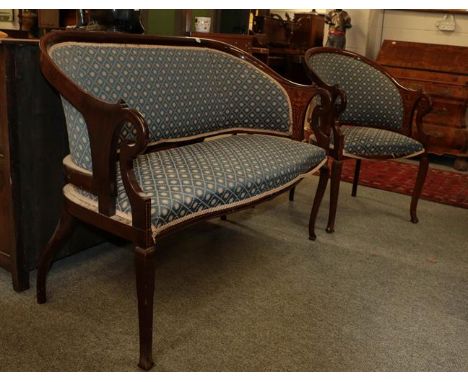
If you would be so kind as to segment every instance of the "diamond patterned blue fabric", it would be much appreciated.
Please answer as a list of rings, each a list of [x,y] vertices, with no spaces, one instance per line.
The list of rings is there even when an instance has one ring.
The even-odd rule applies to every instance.
[[[423,145],[419,142],[402,134],[382,129],[371,128],[358,126],[341,126],[341,131],[344,136],[344,154],[351,154],[359,157],[368,158],[378,156],[387,156],[395,158],[405,157],[420,152],[424,150]]]
[[[400,94],[396,86],[388,77],[378,70],[362,61],[351,57],[334,53],[318,53],[311,56],[309,63],[310,68],[328,85],[338,85],[346,93],[347,99],[346,109],[340,117],[340,123],[366,126],[388,128],[394,130],[401,129],[403,121],[403,105]]]
[[[122,98],[131,107],[142,113],[149,126],[151,140],[178,138],[238,127],[288,132],[292,124],[289,98],[279,83],[254,66],[226,53],[206,48],[140,45],[124,45],[68,42],[54,45],[49,52],[53,60],[69,77],[90,94],[109,102],[115,102]],[[63,99],[72,159],[78,165],[92,171],[92,167],[89,140],[84,120],[80,113]],[[127,128],[123,135],[131,134],[131,129]]]
[[[285,138],[262,135],[235,135],[139,156],[134,163],[135,175],[143,191],[151,197],[152,224],[160,229],[165,225],[187,217],[193,214],[218,207],[231,205],[272,191],[283,186],[317,166],[327,157],[325,151],[319,147]],[[118,171],[117,186],[118,190],[117,209],[126,213],[131,213],[131,208]],[[96,196],[80,190],[81,194],[96,201]]]

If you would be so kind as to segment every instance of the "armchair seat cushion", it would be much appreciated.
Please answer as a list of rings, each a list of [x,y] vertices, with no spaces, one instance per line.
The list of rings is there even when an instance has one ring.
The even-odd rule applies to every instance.
[[[319,147],[285,138],[263,135],[233,135],[227,137],[141,155],[134,162],[135,175],[143,191],[151,197],[151,217],[153,228],[155,234],[181,221],[211,212],[245,204],[268,194],[272,194],[291,185],[313,170],[319,167],[326,159],[326,152]],[[66,196],[95,209],[97,208],[97,197],[69,184],[64,191]],[[121,217],[131,219],[131,208],[118,170],[117,181],[117,211]]]
[[[424,148],[421,143],[405,135],[387,130],[375,128],[356,126],[341,126],[341,130],[344,136],[344,148],[343,155],[348,156],[362,158],[384,157],[395,158],[399,158],[415,156],[424,152]]]

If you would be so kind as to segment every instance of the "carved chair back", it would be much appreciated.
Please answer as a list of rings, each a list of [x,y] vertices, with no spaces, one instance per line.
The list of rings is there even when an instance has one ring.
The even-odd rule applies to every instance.
[[[312,79],[321,86],[328,87],[337,85],[340,90],[344,91],[346,98],[346,106],[338,118],[341,124],[381,128],[400,132],[409,136],[411,132],[411,124],[415,106],[421,94],[414,92],[410,92],[399,84],[380,66],[367,58],[352,52],[331,48],[314,48],[307,51],[305,61]],[[336,102],[342,102],[342,98],[337,98]]]
[[[48,54],[58,68],[84,91],[105,102],[116,103],[122,98],[128,106],[140,112],[148,124],[150,143],[162,140],[176,140],[239,128],[266,130],[286,134],[291,134],[292,118],[289,98],[283,87],[274,79],[252,64],[226,52],[207,47],[158,45],[137,43],[113,43],[66,41],[48,47]],[[65,99],[63,99],[72,159],[79,166],[92,171],[91,151],[86,124],[80,112]],[[121,137],[132,135],[132,129],[130,125],[122,129]]]

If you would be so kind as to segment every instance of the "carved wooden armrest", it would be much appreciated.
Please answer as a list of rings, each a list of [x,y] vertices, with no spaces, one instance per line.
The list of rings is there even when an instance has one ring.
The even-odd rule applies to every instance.
[[[325,89],[317,88],[317,94],[320,98],[313,110],[309,121],[316,139],[318,145],[328,153],[330,148],[330,137],[331,131],[335,129],[334,125],[334,116],[332,100],[330,92]]]
[[[82,114],[87,126],[91,151],[93,172],[92,179],[92,189],[98,198],[99,212],[109,216],[114,215],[116,206],[116,162],[120,157],[121,167],[124,159],[122,178],[132,206],[133,191],[139,187],[137,183],[132,181],[132,160],[147,146],[149,137],[148,128],[144,119],[138,111],[130,109],[122,99],[114,104],[107,103],[86,94],[82,104],[77,105],[79,110]],[[127,122],[133,126],[135,133],[135,141],[124,141],[119,144],[120,132]],[[117,153],[120,148],[120,154]]]
[[[136,158],[145,151],[149,142],[149,132],[147,124],[141,113],[134,109],[122,108],[123,116],[123,121],[121,127],[127,122],[131,124],[133,128],[134,136],[133,140],[126,139],[121,141],[119,147],[119,160],[121,176],[126,193],[131,206],[132,214],[132,224],[134,228],[142,231],[146,231],[146,241],[151,240],[151,199],[142,190],[136,179],[133,169],[133,163]]]
[[[335,116],[334,118],[337,120],[341,114],[346,108],[347,102],[346,94],[337,84],[333,85],[330,85],[326,83],[319,77],[313,72],[307,63],[311,55],[306,53],[305,59],[303,63],[304,68],[307,76],[312,82],[316,84],[321,88],[323,88],[330,92],[331,96],[332,104],[334,108]]]
[[[331,123],[331,127],[333,132],[333,145],[334,157],[339,160],[343,159],[342,158],[344,146],[344,136],[341,131],[340,127],[339,118],[346,108],[347,104],[347,100],[346,93],[337,85],[331,86],[331,88],[333,111],[334,113]],[[338,99],[340,100],[338,103]]]
[[[426,133],[424,132],[422,124],[422,119],[425,115],[431,111],[432,107],[432,102],[430,98],[426,93],[422,93],[416,107],[416,131],[417,139],[422,143],[425,148],[426,146],[428,137]]]
[[[347,98],[345,92],[337,85],[330,85],[321,80],[310,68],[307,63],[310,56],[306,54],[304,62],[304,66],[307,77],[313,82],[330,93],[332,107],[331,111],[333,115],[330,120],[330,125],[333,132],[333,150],[336,154],[336,158],[340,157],[341,155],[344,144],[344,137],[341,132],[339,122],[339,118],[346,108],[347,104]],[[328,147],[327,152],[330,151]]]
[[[404,111],[402,127],[402,133],[408,136],[411,136],[414,116],[415,116],[416,134],[415,138],[426,147],[427,141],[427,134],[423,131],[422,122],[422,118],[432,110],[432,102],[429,96],[420,89],[417,90],[406,87],[401,84],[394,78],[390,76],[400,93]]]

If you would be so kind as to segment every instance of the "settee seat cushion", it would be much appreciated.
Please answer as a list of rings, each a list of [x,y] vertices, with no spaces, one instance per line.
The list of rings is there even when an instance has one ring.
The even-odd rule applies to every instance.
[[[141,155],[134,161],[135,176],[142,189],[151,199],[151,216],[154,234],[156,234],[184,220],[213,212],[248,203],[269,194],[273,194],[292,185],[308,173],[320,167],[326,160],[326,154],[324,150],[314,145],[276,136],[239,134],[170,149]],[[117,181],[117,209],[120,215],[131,219],[131,208],[118,170]],[[95,196],[68,184],[73,189],[74,197],[78,195],[85,204],[97,206],[97,200]]]
[[[362,158],[382,157],[399,158],[414,156],[423,152],[424,148],[422,144],[416,140],[399,133],[393,132],[388,130],[358,126],[341,126],[341,130],[344,136],[344,155]]]

